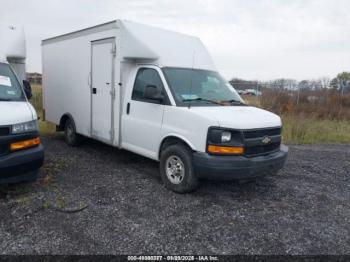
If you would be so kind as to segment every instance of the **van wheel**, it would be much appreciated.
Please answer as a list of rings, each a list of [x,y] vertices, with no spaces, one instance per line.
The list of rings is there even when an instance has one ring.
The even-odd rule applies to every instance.
[[[69,119],[68,119],[65,124],[64,132],[65,134],[65,142],[70,146],[74,147],[79,145],[79,136],[76,132],[75,124],[73,120]]]
[[[180,144],[174,144],[176,145],[171,145],[163,150],[161,154],[160,161],[160,172],[162,180],[166,188],[178,193],[187,193],[192,191],[197,188],[199,183],[198,179],[195,174],[192,162],[192,152],[187,146]]]

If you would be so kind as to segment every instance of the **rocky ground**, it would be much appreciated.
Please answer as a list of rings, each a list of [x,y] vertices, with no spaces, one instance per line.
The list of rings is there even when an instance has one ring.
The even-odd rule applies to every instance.
[[[78,148],[69,148],[60,137],[48,137],[43,139],[46,151],[46,160],[36,183],[5,186],[0,186],[0,254],[222,254],[350,254],[350,145],[316,145],[290,146],[290,155],[285,168],[276,176],[267,176],[254,183],[240,185],[235,182],[203,182],[197,191],[191,194],[180,195],[163,188],[159,175],[157,163],[129,152],[118,150],[97,142],[88,141]]]

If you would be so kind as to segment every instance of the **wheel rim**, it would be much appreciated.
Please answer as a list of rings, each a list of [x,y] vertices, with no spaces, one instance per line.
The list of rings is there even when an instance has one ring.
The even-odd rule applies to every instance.
[[[166,174],[169,181],[174,184],[180,184],[183,180],[185,176],[185,169],[184,165],[182,161],[178,156],[172,155],[166,160],[166,164],[165,166],[166,170]]]

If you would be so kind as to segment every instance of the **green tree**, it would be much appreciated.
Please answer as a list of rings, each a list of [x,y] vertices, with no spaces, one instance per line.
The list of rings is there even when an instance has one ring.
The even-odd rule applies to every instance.
[[[336,77],[332,79],[330,83],[331,87],[338,90],[343,93],[349,93],[350,91],[350,72],[341,72],[343,73],[339,73]]]

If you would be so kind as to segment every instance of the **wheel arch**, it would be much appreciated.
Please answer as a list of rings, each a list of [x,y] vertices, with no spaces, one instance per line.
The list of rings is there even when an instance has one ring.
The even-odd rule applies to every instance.
[[[57,131],[64,131],[65,125],[68,119],[72,120],[72,121],[75,127],[75,122],[73,116],[69,113],[65,113],[60,119],[59,125],[57,127]]]
[[[174,144],[178,144],[178,143],[186,145],[189,148],[193,151],[196,151],[194,146],[193,144],[189,142],[189,140],[181,136],[172,134],[170,134],[162,138],[159,148],[158,153],[158,159],[160,159],[160,155],[163,149],[168,146]]]

